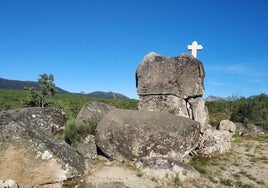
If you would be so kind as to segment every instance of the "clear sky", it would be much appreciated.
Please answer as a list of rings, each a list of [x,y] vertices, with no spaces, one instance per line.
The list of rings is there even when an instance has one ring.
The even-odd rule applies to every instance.
[[[268,93],[268,0],[262,0],[114,0],[0,0],[0,77],[10,79],[37,81],[40,74],[46,73],[54,75],[56,85],[71,92],[111,91],[121,93],[131,98],[138,98],[135,85],[135,73],[138,66],[146,54],[153,51],[166,56],[176,56],[182,53],[189,53],[186,46],[194,40],[203,45],[203,50],[198,53],[198,58],[204,65],[206,74],[205,81],[205,97],[211,95],[226,97],[235,95],[248,97],[262,93]]]

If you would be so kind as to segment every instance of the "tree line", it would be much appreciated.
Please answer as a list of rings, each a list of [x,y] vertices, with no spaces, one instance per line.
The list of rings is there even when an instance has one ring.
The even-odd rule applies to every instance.
[[[210,120],[212,125],[217,125],[221,119],[229,119],[232,121],[236,122],[240,122],[246,125],[249,124],[253,124],[262,128],[266,130],[268,130],[268,95],[264,94],[259,94],[261,95],[251,96],[247,98],[243,97],[229,97],[227,100],[223,101],[216,101],[206,102],[206,105],[208,108],[210,116]]]

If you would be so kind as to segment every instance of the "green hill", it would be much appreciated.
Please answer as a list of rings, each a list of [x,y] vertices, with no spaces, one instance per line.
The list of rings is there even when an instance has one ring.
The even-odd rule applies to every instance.
[[[76,117],[79,111],[83,106],[85,104],[91,101],[97,101],[106,103],[118,107],[116,108],[129,109],[137,109],[138,101],[139,100],[131,99],[110,99],[96,98],[90,97],[86,95],[81,95],[69,93],[58,93],[52,98],[54,99],[56,103],[55,102],[56,107],[58,107],[62,109],[66,112],[68,117]],[[0,89],[0,111],[4,110],[20,108],[24,107],[28,107],[22,102],[28,97],[28,95],[27,91],[23,90],[7,89]]]
[[[0,89],[7,89],[20,90],[24,90],[25,87],[34,87],[37,91],[39,88],[39,86],[37,82],[33,81],[28,81],[12,80],[1,78],[0,79]],[[78,93],[72,93],[65,90],[59,87],[56,87],[57,92],[63,94],[71,94],[84,95],[95,98],[108,99],[129,99],[129,98],[119,93],[111,92],[109,92],[97,91],[86,94],[85,92],[84,94]]]

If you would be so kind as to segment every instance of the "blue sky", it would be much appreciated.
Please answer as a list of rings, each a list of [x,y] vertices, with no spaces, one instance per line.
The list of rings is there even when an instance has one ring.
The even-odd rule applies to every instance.
[[[145,55],[152,51],[156,52],[165,56],[176,56],[182,53],[189,53],[186,46],[194,40],[203,45],[203,50],[198,53],[198,58],[204,65],[206,74],[205,81],[205,96],[212,95],[226,97],[236,95],[246,97],[268,92],[268,0],[262,0],[138,0],[18,0],[1,0],[0,5],[0,77],[11,79],[36,81],[41,73],[54,74],[56,86],[72,92],[112,91],[121,93],[132,98],[138,98],[135,85],[135,71]]]

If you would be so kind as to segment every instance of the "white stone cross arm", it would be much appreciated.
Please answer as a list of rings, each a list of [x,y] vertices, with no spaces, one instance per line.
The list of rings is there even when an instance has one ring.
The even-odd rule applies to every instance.
[[[197,50],[202,50],[203,48],[203,46],[202,45],[198,45],[197,41],[193,41],[192,44],[193,45],[188,45],[188,50],[191,50],[192,51],[192,55],[196,58],[197,58]]]

